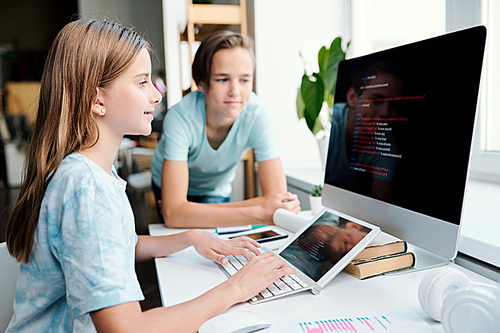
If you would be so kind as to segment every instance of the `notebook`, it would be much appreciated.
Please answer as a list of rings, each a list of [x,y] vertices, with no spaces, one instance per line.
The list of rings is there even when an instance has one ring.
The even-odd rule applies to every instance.
[[[325,207],[282,246],[274,253],[286,261],[291,267],[295,267],[299,272],[277,280],[254,297],[248,302],[255,304],[307,290],[316,295],[350,262],[380,233],[380,228],[363,221],[349,217]],[[229,276],[233,276],[248,260],[242,256],[228,256],[229,264],[218,266]],[[270,251],[264,247],[261,247],[262,252]]]

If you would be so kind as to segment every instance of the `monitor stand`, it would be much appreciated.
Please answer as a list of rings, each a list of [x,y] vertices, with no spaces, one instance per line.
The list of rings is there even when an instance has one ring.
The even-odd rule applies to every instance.
[[[437,267],[444,266],[448,265],[451,261],[447,259],[443,258],[423,249],[409,243],[407,243],[408,248],[407,249],[408,252],[412,252],[415,256],[416,263],[414,267],[410,269],[388,273],[385,275],[396,275],[412,273],[413,272],[425,270]]]

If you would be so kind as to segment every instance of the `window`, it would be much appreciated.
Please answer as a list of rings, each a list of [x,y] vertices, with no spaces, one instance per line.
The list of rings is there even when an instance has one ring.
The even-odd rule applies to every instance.
[[[351,0],[351,48],[349,57],[355,57],[393,47],[440,35],[446,33],[446,0],[427,0],[411,1],[389,0]]]
[[[488,28],[488,35],[483,68],[482,85],[480,99],[479,117],[477,121],[475,142],[471,164],[471,173],[473,177],[489,180],[500,180],[500,102],[494,93],[500,90],[500,64],[498,60],[500,57],[500,24],[494,20],[500,13],[500,3],[490,0],[481,0],[481,22]]]
[[[488,152],[500,152],[500,111],[500,101],[494,93],[500,89],[500,63],[497,61],[493,61],[493,59],[500,59],[500,24],[495,21],[494,17],[500,15],[500,3],[489,0],[483,1],[482,18],[483,24],[487,26],[489,35],[488,40],[488,45],[486,51],[486,68],[484,78],[484,99],[483,101],[485,118],[484,137],[481,149]]]
[[[471,165],[471,175],[476,178],[491,181],[500,181],[500,101],[494,93],[500,91],[500,62],[493,59],[500,59],[500,23],[494,19],[500,17],[500,3],[493,0],[433,0],[411,1],[385,0],[350,0],[351,14],[351,44],[349,57],[355,57],[403,44],[412,42],[483,23],[488,28],[488,33],[478,115]]]

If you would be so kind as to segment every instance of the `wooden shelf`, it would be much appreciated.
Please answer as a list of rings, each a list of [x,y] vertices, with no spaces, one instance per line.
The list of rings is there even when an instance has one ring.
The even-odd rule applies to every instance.
[[[246,27],[246,11],[239,6],[235,5],[223,5],[193,4],[188,7],[188,12],[189,20],[193,22],[199,23],[210,24],[225,24],[229,25],[234,24],[242,24],[243,21]]]
[[[240,0],[238,5],[199,4],[193,4],[193,0],[188,0],[187,7],[188,18],[187,29],[187,40],[190,46],[190,51],[191,63],[194,57],[193,48],[193,44],[195,40],[201,40],[195,38],[195,34],[194,30],[196,25],[200,24],[217,25],[237,25],[241,34],[247,35],[248,33],[247,23],[246,0]]]

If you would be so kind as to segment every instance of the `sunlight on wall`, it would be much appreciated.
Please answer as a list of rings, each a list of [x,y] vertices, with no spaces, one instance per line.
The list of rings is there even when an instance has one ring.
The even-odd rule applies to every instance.
[[[308,129],[303,118],[300,122],[297,117],[295,104],[296,96],[304,70],[304,65],[299,55],[300,51],[307,62],[309,70],[317,70],[317,51],[324,45],[329,45],[334,38],[343,34],[344,20],[343,2],[327,0],[317,1],[285,0],[270,1],[262,0],[255,0],[256,73],[256,87],[257,93],[266,105],[273,111],[277,125],[278,143],[284,165],[320,165],[320,159],[316,140]]]

